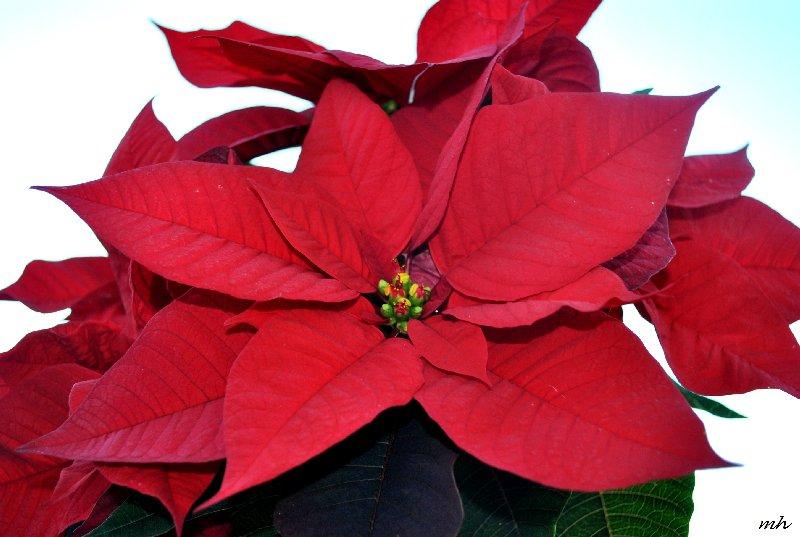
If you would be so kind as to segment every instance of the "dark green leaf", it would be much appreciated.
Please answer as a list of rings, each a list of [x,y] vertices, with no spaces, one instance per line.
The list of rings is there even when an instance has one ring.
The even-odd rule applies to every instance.
[[[642,89],[632,92],[632,94],[650,94],[653,90],[653,88],[645,88],[643,89]]]
[[[158,501],[153,498],[138,494],[133,494],[120,504],[102,524],[87,534],[87,537],[156,537],[164,535],[172,530],[173,524],[169,514]]]
[[[703,410],[719,417],[726,418],[744,418],[746,417],[730,409],[721,403],[695,393],[676,383],[675,384],[691,407],[698,409]]]
[[[570,493],[556,524],[555,537],[614,537],[623,535],[629,537],[684,537],[688,535],[689,522],[693,509],[692,493],[694,485],[694,476],[688,476],[683,478],[659,481],[620,490],[597,493]]]
[[[470,456],[462,453],[455,464],[455,473],[464,508],[464,522],[459,535],[464,537],[501,536],[549,537],[554,535],[554,524],[570,492],[549,488],[496,469],[484,464]]]
[[[327,470],[312,483],[306,485],[278,502],[275,513],[275,524],[283,537],[312,536],[349,537],[403,535],[447,536],[456,534],[462,520],[462,510],[453,475],[454,453],[446,447],[417,419],[396,421],[388,431],[367,431],[359,437],[348,440],[346,459],[333,466],[326,460],[315,461]]]

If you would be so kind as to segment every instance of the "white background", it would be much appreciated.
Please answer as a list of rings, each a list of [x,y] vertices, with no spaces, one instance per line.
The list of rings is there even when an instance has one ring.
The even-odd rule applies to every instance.
[[[307,102],[262,89],[197,89],[184,82],[171,62],[166,43],[149,19],[182,30],[223,27],[236,18],[277,33],[300,34],[330,48],[361,52],[388,62],[410,62],[414,58],[416,26],[431,1],[386,2],[382,0],[294,1],[140,1],[136,2],[0,0],[0,148],[3,154],[0,191],[0,289],[15,280],[29,260],[104,254],[87,227],[62,205],[45,194],[25,189],[33,184],[66,185],[97,178],[133,117],[153,95],[158,114],[176,137],[203,120],[231,109],[260,104],[305,108]],[[690,94],[720,84],[722,88],[701,111],[689,146],[692,153],[736,150],[747,142],[758,175],[747,192],[771,205],[795,223],[800,222],[797,181],[800,164],[800,110],[796,95],[800,77],[800,39],[795,28],[800,2],[724,0],[654,2],[606,0],[580,36],[592,48],[601,71],[604,90],[626,92],[652,86],[660,94]],[[698,472],[695,514],[691,528],[692,537],[759,535],[758,521],[784,515],[793,525],[788,531],[776,530],[769,533],[800,536],[800,467],[798,463],[800,403],[781,392],[762,391],[719,399],[750,419],[724,420],[701,414],[713,446],[726,459],[743,464],[738,468]],[[0,350],[8,349],[26,332],[56,324],[64,314],[38,315],[16,303],[0,302]],[[663,358],[651,328],[630,310],[626,318],[658,359]],[[261,162],[290,169],[298,151],[288,150]]]

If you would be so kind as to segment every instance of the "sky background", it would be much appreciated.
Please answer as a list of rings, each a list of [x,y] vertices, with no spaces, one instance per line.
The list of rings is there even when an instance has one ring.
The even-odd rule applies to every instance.
[[[30,185],[66,185],[99,178],[116,145],[141,107],[154,95],[156,112],[176,137],[206,119],[235,108],[256,105],[276,105],[302,110],[308,102],[264,89],[196,89],[182,79],[170,59],[166,42],[150,20],[181,30],[223,27],[236,18],[276,33],[299,34],[328,47],[367,54],[387,62],[406,63],[414,60],[416,27],[431,1],[388,2],[383,0],[199,1],[0,0],[0,143],[5,161],[0,174],[0,289],[14,281],[30,259],[55,259],[105,253],[86,226],[59,202],[43,193],[27,190]],[[800,99],[800,37],[795,25],[800,15],[800,2],[789,0],[672,0],[668,2],[606,0],[579,37],[591,48],[599,66],[603,91],[629,92],[649,86],[664,95],[693,94],[720,84],[721,89],[700,111],[689,145],[689,154],[732,151],[746,144],[757,174],[747,193],[769,204],[796,224],[800,223]],[[783,516],[794,524],[780,535],[800,535],[800,402],[778,391],[761,391],[718,399],[749,417],[745,420],[723,420],[700,413],[715,449],[726,459],[743,464],[738,468],[698,472],[695,495],[696,509],[690,532],[691,537],[758,536],[758,521]],[[40,315],[14,303],[0,302],[0,351],[11,347],[24,333],[58,323],[65,314]],[[651,327],[628,309],[626,319],[658,360],[664,361]],[[299,151],[291,149],[259,160],[261,164],[291,169]]]

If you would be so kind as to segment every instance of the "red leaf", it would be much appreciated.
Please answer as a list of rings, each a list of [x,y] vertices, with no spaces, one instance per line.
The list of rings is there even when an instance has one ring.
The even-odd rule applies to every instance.
[[[172,301],[172,297],[167,288],[167,280],[147,269],[137,262],[131,262],[129,281],[129,286],[131,291],[130,312],[138,330],[141,330],[156,313]]]
[[[285,241],[266,213],[257,196],[250,189],[246,181],[268,171],[256,167],[228,166],[187,162],[155,165],[76,186],[61,188],[51,187],[41,188],[62,200],[89,224],[101,238],[149,269],[171,280],[248,299],[267,300],[281,297],[299,299],[338,301],[353,298],[355,294],[334,280],[326,279],[310,267]]]
[[[675,254],[675,249],[669,237],[669,225],[666,210],[663,210],[655,222],[644,234],[634,246],[611,260],[603,263],[604,267],[615,272],[625,283],[628,289],[637,289],[646,283],[654,275],[666,267]]]
[[[119,327],[103,322],[70,322],[48,329],[29,333],[12,349],[0,354],[0,395],[48,367],[57,364],[74,363],[99,372],[105,371],[130,347],[130,341],[119,333]]]
[[[460,293],[453,293],[444,314],[480,325],[501,328],[529,325],[554,313],[563,307],[568,307],[583,312],[597,311],[608,306],[630,302],[639,299],[639,295],[628,291],[625,285],[617,275],[602,267],[597,267],[577,280],[555,291],[546,292],[513,302],[486,302],[468,297]]]
[[[789,323],[800,319],[800,231],[796,226],[762,203],[751,198],[743,197],[737,200],[705,209],[686,211],[672,210],[670,214],[674,221],[673,235],[688,235],[703,243],[705,247],[713,249],[732,259],[752,277]]]
[[[420,25],[417,45],[418,61],[439,62],[464,56],[489,55],[493,53],[508,21],[517,15],[523,5],[527,3],[525,14],[526,26],[525,37],[531,35],[546,22],[555,21],[568,34],[574,36],[580,31],[599,4],[600,0],[509,0],[499,2],[491,0],[440,0],[427,12]]]
[[[321,98],[294,174],[297,182],[313,183],[326,198],[344,212],[350,222],[380,237],[392,254],[397,254],[405,247],[420,210],[421,194],[419,179],[412,157],[401,141],[385,112],[371,101],[354,86],[340,80],[334,80],[327,87]]]
[[[726,154],[703,155],[686,157],[678,180],[668,200],[670,206],[690,208],[699,207],[737,198],[748,185],[752,179],[755,172],[747,157],[747,146],[735,152]]]
[[[406,142],[418,134],[408,129],[415,125],[430,126],[426,137],[443,142],[429,182],[423,173],[423,189],[425,196],[422,209],[411,239],[410,250],[416,249],[426,242],[439,226],[444,216],[460,160],[476,113],[489,89],[490,76],[495,65],[504,58],[510,47],[520,39],[523,30],[524,18],[520,11],[516,16],[503,26],[503,32],[499,42],[497,52],[485,65],[474,83],[465,85],[464,79],[456,80],[458,90],[443,102],[439,101],[438,91],[433,92],[430,102],[422,107],[412,108],[407,113],[413,117],[406,121],[405,135],[401,126],[398,131]],[[461,71],[460,76],[470,76],[473,72],[474,66],[467,66]],[[442,121],[446,126],[449,134],[446,138],[442,138],[442,126],[434,126]],[[419,146],[419,142],[415,142],[410,147]],[[402,120],[396,120],[396,125]]]
[[[67,463],[59,459],[37,455],[21,455],[16,451],[19,446],[57,427],[67,415],[67,398],[71,387],[74,383],[96,376],[93,372],[73,364],[63,364],[50,367],[21,383],[10,393],[4,397],[0,406],[0,423],[4,424],[0,432],[0,525],[6,533],[20,535],[32,535],[31,520],[50,498],[61,470]],[[41,534],[37,528],[33,535]]]
[[[523,101],[538,95],[549,93],[547,86],[543,83],[535,79],[513,74],[501,65],[495,65],[491,77],[492,99],[492,104],[515,104]]]
[[[796,397],[800,396],[800,348],[784,319],[760,288],[757,280],[733,259],[696,240],[683,240],[676,243],[677,255],[658,279],[664,290],[644,302],[655,326],[671,367],[682,384],[694,392],[712,395],[741,393],[761,388],[779,388]]]
[[[657,479],[681,476],[700,468],[718,467],[727,465],[709,447],[702,424],[637,338],[620,323],[602,314],[576,314],[564,313],[531,327],[489,333],[489,368],[492,387],[464,377],[443,374],[431,368],[426,369],[426,384],[416,396],[427,412],[461,448],[491,465],[548,486],[582,491],[620,488]]]
[[[380,239],[364,228],[350,222],[346,214],[335,205],[330,204],[324,194],[309,184],[276,172],[271,180],[263,179],[253,185],[274,221],[291,245],[322,270],[357,293],[373,292],[379,279],[392,277],[394,271],[393,256]]]
[[[241,313],[230,318],[226,323],[227,328],[245,325],[255,328],[259,327],[278,311],[282,311],[288,308],[302,307],[302,303],[292,303],[284,301],[273,301],[262,303],[256,303]],[[378,325],[386,323],[386,319],[378,314],[376,306],[364,297],[360,296],[355,300],[351,302],[324,304],[316,304],[314,308],[317,312],[321,310],[346,313],[367,324]]]
[[[152,318],[128,352],[98,382],[71,416],[55,431],[27,445],[26,450],[68,458],[112,462],[205,462],[225,457],[221,431],[222,405],[228,370],[239,351],[250,337],[244,333],[226,333],[224,322],[244,306],[226,299],[214,298],[195,292],[175,301]]]
[[[225,439],[227,462],[225,477],[219,493],[206,504],[210,505],[240,491],[273,478],[302,463],[343,439],[370,421],[384,409],[407,403],[422,383],[421,366],[418,355],[408,341],[396,338],[384,339],[380,331],[343,312],[298,309],[278,311],[268,319],[242,352],[231,370],[225,402]]]
[[[75,383],[72,387],[69,394],[68,401],[69,415],[72,415],[75,411],[85,399],[98,381],[98,379],[91,379]]]
[[[680,169],[683,153],[695,113],[712,92],[686,97],[654,97],[642,95],[559,93],[540,95],[518,104],[484,107],[477,117],[461,161],[447,213],[437,236],[431,242],[431,250],[438,267],[443,271],[454,288],[470,296],[490,300],[513,300],[562,287],[601,263],[631,248],[658,217]]]
[[[114,153],[103,175],[106,176],[157,163],[168,161],[175,149],[175,140],[164,125],[155,116],[151,101],[145,105],[124,136]]]
[[[201,30],[183,33],[163,28],[178,68],[187,80],[201,87],[230,86],[259,86],[283,91],[316,102],[329,80],[339,77],[360,81],[361,89],[376,97],[395,98],[405,103],[415,78],[428,66],[424,64],[392,66],[364,56],[336,51],[325,51],[322,47],[299,37],[283,36],[257,29],[240,22],[235,22],[223,30]]]
[[[504,63],[511,72],[540,80],[552,92],[600,92],[599,72],[590,49],[577,39],[558,28],[554,28],[541,44],[529,39],[521,43],[511,50]]]
[[[98,466],[100,473],[112,483],[133,489],[140,493],[155,497],[165,506],[172,516],[178,537],[180,537],[186,517],[192,507],[208,487],[219,467],[219,462],[202,464],[164,465],[126,465],[103,463]]]
[[[0,300],[17,300],[36,311],[48,313],[71,307],[89,294],[113,280],[113,275],[107,258],[99,257],[84,257],[52,262],[36,260],[28,264],[17,282],[0,291]]]
[[[59,479],[52,496],[37,513],[30,525],[35,528],[34,533],[47,536],[59,535],[70,526],[89,517],[97,501],[103,496],[110,486],[109,482],[97,471],[93,462],[79,461],[63,469],[60,474]]]
[[[192,160],[217,146],[226,146],[234,150],[243,162],[272,151],[299,143],[309,124],[309,114],[273,107],[252,107],[227,113],[205,122],[183,136],[177,143],[176,150],[171,160]]]
[[[411,320],[408,327],[408,335],[414,345],[426,360],[441,370],[471,377],[490,384],[486,370],[486,366],[488,358],[486,341],[480,328],[470,323],[438,316],[433,316],[424,321]]]

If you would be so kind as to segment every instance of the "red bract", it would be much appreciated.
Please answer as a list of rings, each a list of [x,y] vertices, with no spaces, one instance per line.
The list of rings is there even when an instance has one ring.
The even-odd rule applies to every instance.
[[[27,335],[0,358],[0,522],[13,533],[56,534],[79,521],[93,528],[126,487],[160,500],[180,532],[246,531],[224,517],[248,516],[248,502],[269,513],[285,509],[280,528],[296,528],[312,510],[314,528],[340,523],[325,516],[348,516],[347,528],[379,527],[396,534],[438,528],[451,534],[465,510],[454,502],[453,448],[540,485],[587,492],[628,486],[728,464],[711,451],[702,425],[668,377],[619,318],[622,304],[637,303],[653,323],[680,383],[700,393],[722,394],[774,387],[800,395],[800,350],[787,325],[800,318],[800,231],[767,207],[740,194],[754,174],[744,152],[683,158],[696,112],[714,90],[682,98],[602,93],[590,51],[574,37],[600,2],[575,0],[509,1],[442,1],[431,8],[419,28],[419,64],[396,66],[236,23],[221,31],[165,32],[181,73],[200,86],[264,85],[316,101],[313,113],[259,106],[214,117],[176,141],[147,104],[124,137],[101,179],[67,188],[40,187],[69,205],[90,226],[110,252],[108,257],[33,262],[0,296],[46,312],[72,308],[68,323]],[[251,158],[302,142],[301,158],[292,174],[248,164]],[[201,510],[233,496],[264,483],[260,497],[231,509]],[[420,513],[410,482],[427,488],[431,508]],[[413,510],[420,522],[392,520]],[[423,410],[441,429],[424,425]]]

